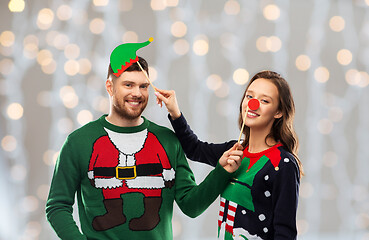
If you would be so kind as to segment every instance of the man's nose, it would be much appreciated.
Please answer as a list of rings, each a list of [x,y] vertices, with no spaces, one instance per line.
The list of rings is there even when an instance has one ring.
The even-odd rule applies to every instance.
[[[141,97],[142,95],[140,87],[134,87],[132,90],[132,95],[137,97]]]

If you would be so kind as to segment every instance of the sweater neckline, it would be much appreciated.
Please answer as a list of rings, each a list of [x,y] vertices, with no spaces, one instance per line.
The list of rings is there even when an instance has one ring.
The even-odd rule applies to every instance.
[[[278,143],[267,149],[260,152],[252,153],[248,151],[248,147],[250,146],[246,146],[246,147],[244,151],[244,155],[249,158],[258,158],[272,151],[276,148],[282,146],[282,143],[278,142]]]
[[[143,120],[144,120],[143,123],[137,126],[131,127],[123,127],[115,125],[111,123],[106,120],[107,114],[103,114],[99,119],[99,122],[106,128],[112,131],[120,133],[134,133],[142,131],[147,128],[148,128],[149,124],[149,122],[146,118],[142,116]]]

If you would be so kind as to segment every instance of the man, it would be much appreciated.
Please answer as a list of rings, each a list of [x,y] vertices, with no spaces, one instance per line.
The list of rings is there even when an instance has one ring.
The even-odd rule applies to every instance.
[[[70,134],[63,146],[56,164],[46,207],[47,218],[59,237],[65,239],[173,239],[171,223],[174,199],[185,214],[191,217],[195,217],[202,213],[217,197],[225,188],[240,164],[242,153],[236,146],[224,153],[217,166],[200,185],[196,185],[193,174],[189,167],[179,142],[174,133],[165,127],[159,126],[143,117],[142,113],[148,103],[149,85],[144,74],[140,69],[138,64],[134,63],[129,67],[118,77],[114,76],[111,66],[109,68],[106,89],[110,98],[110,110],[108,115],[104,115],[97,120],[89,123]],[[76,192],[82,234],[71,216]],[[139,63],[148,75],[148,66],[144,58],[138,58]]]

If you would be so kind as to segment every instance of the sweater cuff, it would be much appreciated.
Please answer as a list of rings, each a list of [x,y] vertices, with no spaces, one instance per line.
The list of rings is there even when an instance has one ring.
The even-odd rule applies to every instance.
[[[219,160],[214,170],[215,173],[220,177],[224,179],[227,179],[228,180],[233,178],[234,177],[234,173],[230,173],[223,168],[219,163]]]

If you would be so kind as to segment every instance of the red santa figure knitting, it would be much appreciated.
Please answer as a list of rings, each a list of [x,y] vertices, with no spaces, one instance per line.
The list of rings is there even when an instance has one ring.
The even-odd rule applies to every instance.
[[[175,171],[171,166],[166,153],[164,149],[154,134],[145,130],[135,133],[119,133],[111,131],[105,128],[107,135],[103,136],[96,140],[93,147],[93,152],[90,160],[88,176],[92,184],[97,188],[101,188],[104,198],[103,202],[107,212],[104,215],[95,217],[93,224],[94,229],[98,231],[106,230],[125,223],[126,219],[123,213],[123,203],[122,194],[131,193],[142,193],[144,196],[144,204],[145,212],[141,217],[132,219],[129,224],[129,228],[136,231],[151,230],[160,222],[159,211],[161,206],[162,200],[161,194],[164,187],[171,187],[174,183]]]

